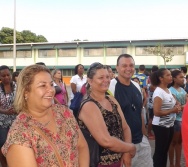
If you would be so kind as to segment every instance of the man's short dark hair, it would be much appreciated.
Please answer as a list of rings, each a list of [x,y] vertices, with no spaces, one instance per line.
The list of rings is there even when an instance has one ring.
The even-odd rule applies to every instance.
[[[124,57],[125,58],[132,58],[134,62],[134,60],[133,57],[131,55],[127,54],[121,54],[117,59],[117,66],[118,66],[120,58]]]
[[[5,65],[1,65],[3,66],[0,66],[0,71],[3,70],[8,69],[9,70],[11,69],[7,66]]]
[[[145,65],[140,65],[139,68],[140,71],[144,71],[145,69]]]
[[[152,72],[154,72],[158,70],[159,69],[158,66],[154,66],[156,65],[152,66],[151,71]]]
[[[180,68],[182,72],[183,70],[183,73],[187,73],[187,67],[181,67],[182,68]]]

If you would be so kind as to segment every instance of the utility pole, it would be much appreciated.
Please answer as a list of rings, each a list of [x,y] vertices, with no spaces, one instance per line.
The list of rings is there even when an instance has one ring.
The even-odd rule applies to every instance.
[[[16,0],[14,0],[14,40],[13,44],[14,42],[13,47],[13,72],[17,71],[16,70]]]

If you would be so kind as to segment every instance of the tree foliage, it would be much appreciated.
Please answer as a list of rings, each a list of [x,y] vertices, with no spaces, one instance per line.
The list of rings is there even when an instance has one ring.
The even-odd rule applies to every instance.
[[[166,63],[172,61],[173,56],[174,56],[173,52],[173,48],[171,47],[166,47],[161,44],[156,45],[158,46],[152,47],[147,47],[145,50],[147,53],[162,57],[164,61],[165,69],[166,67]]]
[[[46,38],[45,37],[41,35],[37,35],[29,30],[24,30],[20,32],[18,31],[16,31],[16,43],[31,43],[44,42],[48,42]],[[10,28],[6,27],[2,27],[2,29],[0,31],[0,43],[5,44],[9,44],[13,43],[14,30]]]

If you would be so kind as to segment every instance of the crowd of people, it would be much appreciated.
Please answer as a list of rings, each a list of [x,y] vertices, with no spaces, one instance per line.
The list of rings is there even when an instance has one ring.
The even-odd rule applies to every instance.
[[[16,166],[23,167],[42,167],[46,166],[63,167],[166,167],[169,156],[170,167],[180,167],[181,154],[182,150],[182,140],[184,149],[187,167],[188,165],[188,103],[186,106],[188,83],[187,68],[175,69],[158,68],[158,66],[153,66],[149,75],[144,65],[140,65],[137,73],[135,67],[135,62],[132,56],[128,54],[122,54],[117,58],[116,69],[116,76],[111,66],[102,64],[98,62],[91,64],[86,73],[83,65],[79,64],[75,66],[75,74],[70,81],[71,94],[69,99],[66,85],[63,79],[62,71],[55,69],[51,71],[41,62],[26,67],[20,72],[15,72],[11,74],[10,68],[4,65],[0,66],[0,160],[2,167],[12,167]],[[72,111],[69,106],[74,100],[80,107]],[[153,157],[149,140],[155,140],[155,149]],[[76,95],[79,91],[82,96],[82,100],[77,101]]]

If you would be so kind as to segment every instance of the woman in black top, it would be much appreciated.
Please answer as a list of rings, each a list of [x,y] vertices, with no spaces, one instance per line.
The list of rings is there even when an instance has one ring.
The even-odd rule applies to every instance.
[[[120,107],[117,101],[111,96],[107,96],[105,93],[108,89],[110,83],[110,79],[109,74],[105,66],[99,63],[93,63],[90,67],[87,73],[88,83],[88,93],[82,103],[82,107],[79,113],[78,122],[81,130],[87,130],[93,137],[100,146],[100,154],[98,163],[96,167],[103,167],[101,166],[110,167],[120,167],[123,160],[124,156],[134,157],[136,150],[134,144],[131,143],[131,134],[129,126],[127,124]],[[94,150],[90,150],[90,154],[91,152]],[[91,161],[90,164],[91,167]],[[126,162],[123,163],[126,164]]]

